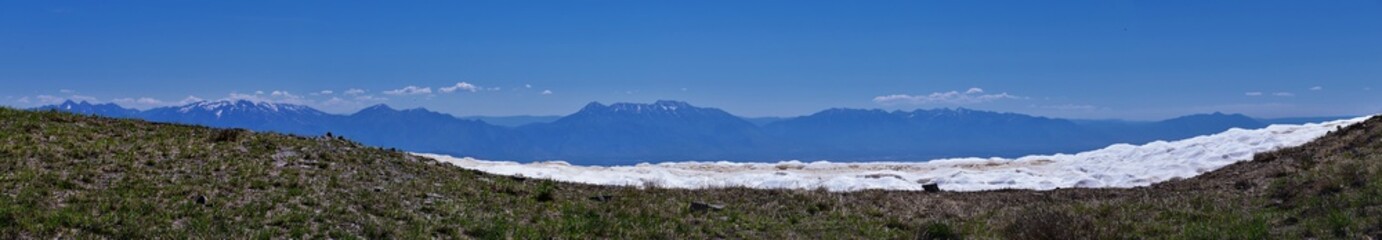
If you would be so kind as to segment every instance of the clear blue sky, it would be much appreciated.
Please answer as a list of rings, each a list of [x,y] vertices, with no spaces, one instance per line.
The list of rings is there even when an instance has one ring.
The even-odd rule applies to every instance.
[[[0,4],[0,91],[4,106],[31,106],[66,98],[89,99],[144,108],[178,103],[193,95],[199,99],[248,98],[308,104],[332,112],[350,112],[379,102],[399,107],[422,107],[459,115],[551,115],[572,113],[588,102],[649,102],[659,99],[682,100],[747,116],[795,116],[833,107],[901,109],[955,107],[1018,112],[1055,117],[1153,119],[1192,113],[1220,111],[1271,117],[1382,113],[1382,1],[1098,1],[356,1],[140,1],[136,4],[101,1],[8,1]],[[431,93],[396,91],[409,86],[430,89]],[[475,87],[450,89],[462,81]]]

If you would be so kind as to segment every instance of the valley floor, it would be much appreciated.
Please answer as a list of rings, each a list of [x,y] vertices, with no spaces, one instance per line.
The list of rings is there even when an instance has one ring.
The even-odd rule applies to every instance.
[[[1239,162],[1196,177],[1125,189],[1008,190],[936,193],[876,190],[842,192],[731,187],[702,190],[599,186],[495,175],[454,167],[428,158],[366,146],[336,137],[303,137],[42,112],[0,109],[0,239],[66,238],[220,238],[231,237],[308,238],[780,238],[1066,239],[1138,237],[1216,239],[1309,238],[1382,238],[1382,118],[1374,118],[1336,130],[1302,146],[1256,155],[1252,161]]]

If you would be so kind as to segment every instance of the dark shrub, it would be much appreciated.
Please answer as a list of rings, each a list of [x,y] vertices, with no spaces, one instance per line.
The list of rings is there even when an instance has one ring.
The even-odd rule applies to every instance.
[[[953,230],[950,226],[942,223],[933,223],[927,225],[922,228],[920,233],[917,237],[924,240],[938,240],[961,239],[960,235]]]
[[[221,130],[216,130],[211,139],[212,142],[235,142],[239,141],[245,130],[241,129],[219,129]]]

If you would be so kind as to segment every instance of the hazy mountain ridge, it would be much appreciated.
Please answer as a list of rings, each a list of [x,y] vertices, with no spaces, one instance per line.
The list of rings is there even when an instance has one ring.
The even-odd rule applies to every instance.
[[[347,115],[328,114],[302,105],[224,100],[199,102],[181,106],[162,107],[143,111],[122,108],[114,104],[95,104],[72,101],[36,108],[97,115],[309,135],[320,135],[328,132],[353,138],[364,143],[416,152],[432,152],[489,159],[525,161],[561,159],[581,164],[630,164],[650,162],[700,160],[771,161],[798,159],[803,160],[861,161],[878,160],[914,161],[948,157],[1010,157],[1024,155],[1085,151],[1117,143],[1143,143],[1158,140],[1171,140],[1220,132],[1230,128],[1259,128],[1271,123],[1312,120],[1308,118],[1276,120],[1255,119],[1238,114],[1200,114],[1153,122],[1071,120],[958,108],[900,111],[835,108],[804,116],[767,121],[752,122],[719,109],[699,107],[677,101],[658,101],[650,104],[618,103],[607,105],[595,102],[570,115],[545,122],[537,121],[515,126],[499,126],[482,120],[468,119],[420,108],[399,110],[381,104]]]
[[[489,124],[507,127],[517,127],[530,124],[539,123],[548,123],[553,122],[561,118],[563,116],[541,116],[521,115],[519,116],[465,116],[460,118],[465,119],[482,121]]]

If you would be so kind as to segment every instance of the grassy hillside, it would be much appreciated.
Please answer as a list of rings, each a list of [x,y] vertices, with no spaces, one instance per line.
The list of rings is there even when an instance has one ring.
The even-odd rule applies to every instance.
[[[1254,161],[1237,164],[1196,178],[1133,189],[1067,189],[1051,191],[1002,191],[959,193],[875,191],[832,193],[816,190],[757,190],[736,188],[705,190],[647,189],[593,186],[497,176],[461,169],[400,152],[368,147],[341,138],[303,137],[81,116],[71,114],[0,109],[0,238],[221,238],[232,236],[279,238],[673,238],[1002,238],[1056,239],[1149,236],[1160,238],[1382,238],[1382,117],[1347,128],[1307,145],[1257,156]]]

